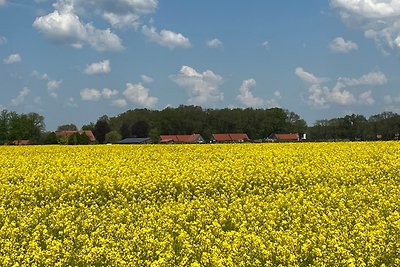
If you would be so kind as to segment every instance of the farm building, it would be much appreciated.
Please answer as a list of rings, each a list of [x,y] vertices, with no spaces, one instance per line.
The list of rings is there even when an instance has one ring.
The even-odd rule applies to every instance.
[[[151,143],[151,139],[149,138],[126,138],[116,143],[119,144],[146,144]]]
[[[191,135],[160,135],[160,142],[163,143],[189,143],[187,144],[193,143],[191,144],[198,143],[204,143],[205,141],[203,137],[199,134],[193,134]]]
[[[289,133],[275,134],[276,133],[272,134],[267,138],[267,140],[272,141],[279,141],[283,142],[294,141],[301,141],[306,139],[306,135],[305,134],[293,133]]]
[[[244,133],[229,133],[225,134],[212,134],[212,141],[215,142],[244,142],[249,140],[249,137]]]
[[[31,144],[30,140],[25,140],[25,139],[23,140],[14,140],[11,142],[9,143],[12,145],[29,145]]]
[[[63,131],[57,131],[56,134],[57,137],[62,137],[71,135],[76,133],[83,134],[83,133],[87,135],[91,143],[96,141],[96,139],[92,131],[88,130],[82,131],[84,130],[79,131],[67,130]]]

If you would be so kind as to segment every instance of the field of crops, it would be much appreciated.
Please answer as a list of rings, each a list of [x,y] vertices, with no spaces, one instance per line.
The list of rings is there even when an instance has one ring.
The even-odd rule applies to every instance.
[[[280,266],[383,266],[400,266],[400,142],[377,142],[373,143],[334,143],[205,145],[67,146],[0,147],[0,266]]]

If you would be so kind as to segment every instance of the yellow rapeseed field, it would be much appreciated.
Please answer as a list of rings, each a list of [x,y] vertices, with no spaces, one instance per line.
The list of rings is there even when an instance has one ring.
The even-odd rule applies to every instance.
[[[400,143],[395,142],[353,143],[245,144],[102,146],[54,146],[0,147],[0,266],[400,266]]]

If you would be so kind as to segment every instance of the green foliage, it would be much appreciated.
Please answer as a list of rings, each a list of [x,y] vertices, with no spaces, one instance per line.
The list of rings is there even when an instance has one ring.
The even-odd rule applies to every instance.
[[[58,142],[59,142],[57,137],[55,133],[56,132],[51,132],[47,134],[45,138],[44,144],[58,144]]]
[[[108,133],[105,136],[105,142],[108,143],[116,143],[122,139],[121,134],[117,131],[112,131]]]
[[[104,115],[105,116],[100,117],[96,123],[93,130],[93,133],[99,143],[102,144],[105,142],[105,135],[111,131],[111,129],[109,125],[109,121],[108,117]]]
[[[76,125],[71,123],[72,124],[69,124],[61,125],[57,127],[57,131],[75,131],[77,130],[77,126]]]
[[[81,133],[77,132],[68,136],[68,142],[67,140],[68,145],[85,145],[89,144],[90,141],[88,136],[84,133]]]

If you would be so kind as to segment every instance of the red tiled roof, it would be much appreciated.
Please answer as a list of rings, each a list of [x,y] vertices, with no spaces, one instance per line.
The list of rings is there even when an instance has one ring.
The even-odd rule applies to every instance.
[[[56,134],[58,136],[64,136],[71,135],[76,133],[83,134],[83,133],[87,135],[88,136],[90,141],[92,142],[96,141],[96,139],[92,131],[88,130],[82,131],[84,130],[78,131],[69,130],[65,130],[63,131],[57,131]]]
[[[193,134],[191,135],[160,135],[161,142],[164,143],[172,142],[179,143],[192,143],[198,141],[198,140],[200,136],[199,134]]]
[[[214,140],[222,142],[227,141],[236,141],[247,140],[249,139],[247,135],[248,134],[242,133],[230,133],[226,134],[213,134],[212,136]]]
[[[275,134],[276,139],[281,140],[299,140],[299,136],[296,132],[296,134]]]

